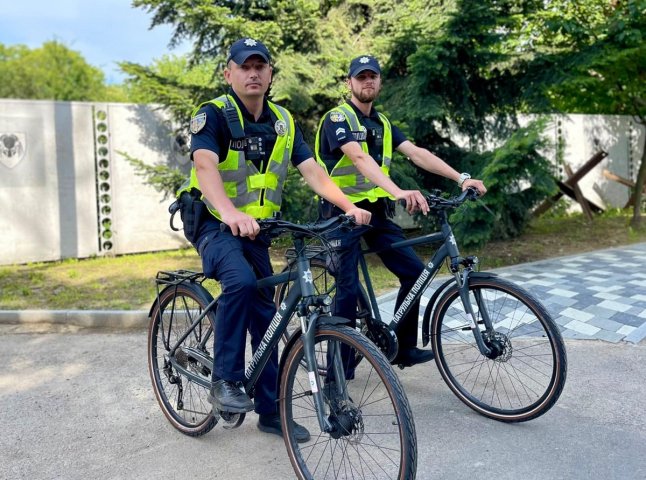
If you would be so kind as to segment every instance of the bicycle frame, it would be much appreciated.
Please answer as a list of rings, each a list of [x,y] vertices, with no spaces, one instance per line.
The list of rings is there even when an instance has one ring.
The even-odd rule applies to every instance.
[[[306,258],[303,238],[294,236],[294,245],[298,254],[296,269],[261,279],[257,282],[258,288],[271,287],[298,279],[274,315],[267,330],[253,356],[246,367],[244,385],[246,391],[251,392],[270,357],[271,353],[277,346],[287,327],[292,314],[296,312],[301,320],[302,338],[306,363],[320,427],[324,431],[330,431],[334,428],[323,415],[324,409],[324,402],[320,389],[320,380],[316,371],[316,362],[314,348],[314,337],[318,320],[322,315],[323,308],[331,305],[331,299],[327,301],[316,294],[312,278],[309,259]],[[177,360],[175,352],[200,323],[209,312],[217,308],[218,297],[211,302],[169,350],[168,356],[172,367],[194,382],[206,388],[211,388],[211,382],[185,367]],[[195,360],[212,372],[213,362],[197,348],[181,347]],[[185,281],[194,281],[200,275],[194,274],[183,277],[174,287]],[[209,330],[203,338],[199,346],[203,348],[213,332],[210,325]],[[335,352],[335,369],[340,373],[340,354]],[[168,329],[173,325],[174,305],[172,306]],[[334,317],[330,317],[330,323],[334,323]],[[320,307],[309,311],[311,306]]]
[[[367,289],[360,288],[360,295],[364,296],[364,303],[370,304],[375,319],[395,331],[402,318],[410,312],[413,305],[420,300],[424,292],[440,270],[445,259],[450,258],[450,269],[454,277],[439,288],[438,292],[443,290],[454,280],[458,286],[463,305],[471,320],[471,329],[481,353],[486,356],[492,352],[485,344],[478,326],[478,321],[469,300],[469,277],[478,273],[473,271],[473,265],[478,261],[473,257],[462,258],[445,211],[441,210],[436,212],[438,218],[440,222],[440,231],[412,239],[393,243],[388,249],[396,249],[421,244],[442,242],[429,261],[393,316],[392,320],[388,323],[384,322],[381,316],[370,278],[365,256],[370,253],[379,253],[375,250],[363,250],[359,256],[359,264]],[[493,331],[493,326],[485,309],[479,308],[488,331]],[[424,330],[424,345],[428,344],[428,335]],[[434,296],[427,308],[432,308],[434,301],[438,296]],[[481,308],[480,298],[475,299]],[[460,265],[465,266],[461,271]]]

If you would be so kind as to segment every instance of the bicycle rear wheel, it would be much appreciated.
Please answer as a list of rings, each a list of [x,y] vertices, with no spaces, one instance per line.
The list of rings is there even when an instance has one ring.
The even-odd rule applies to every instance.
[[[336,429],[329,433],[322,432],[318,423],[309,376],[305,367],[303,342],[296,342],[287,354],[280,381],[280,411],[284,438],[290,459],[299,479],[414,479],[416,474],[416,434],[410,406],[402,386],[387,360],[373,344],[355,330],[345,326],[325,326],[320,327],[315,336],[315,351],[318,365],[328,367],[328,351],[344,346],[355,351],[364,358],[356,368],[354,379],[345,381],[340,390],[348,394],[347,399],[328,383],[323,389],[325,408],[324,415]],[[311,438],[307,443],[297,444],[293,431],[294,421],[310,430]]]
[[[529,292],[503,279],[492,278],[470,278],[469,297],[485,342],[495,353],[490,358],[481,354],[471,330],[471,320],[466,313],[456,284],[450,288],[438,301],[431,324],[431,338],[437,366],[443,378],[458,398],[475,411],[493,419],[506,422],[520,422],[534,419],[547,412],[559,398],[566,380],[567,361],[565,347],[558,328],[547,311]],[[483,313],[487,313],[494,327],[494,332],[484,331]]]
[[[217,424],[217,418],[213,416],[211,403],[207,400],[208,389],[206,385],[211,383],[211,371],[203,362],[197,361],[198,356],[209,359],[212,364],[214,310],[209,312],[194,328],[175,351],[173,360],[181,367],[200,377],[204,382],[197,383],[177,369],[173,367],[170,356],[170,350],[205,309],[212,299],[211,295],[199,284],[181,284],[176,287],[170,286],[163,290],[152,309],[148,335],[148,357],[149,371],[155,395],[165,416],[176,429],[190,436],[200,436],[210,431]]]

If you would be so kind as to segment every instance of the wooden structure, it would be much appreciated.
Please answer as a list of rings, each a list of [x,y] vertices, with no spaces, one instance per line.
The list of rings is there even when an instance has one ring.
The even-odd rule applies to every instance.
[[[626,186],[630,188],[631,192],[630,198],[625,205],[624,209],[628,208],[634,204],[635,200],[635,182],[632,181],[619,176],[613,173],[606,169],[604,169],[603,173],[604,177]],[[646,195],[646,186],[645,184],[643,191]]]
[[[586,198],[581,191],[578,183],[581,179],[601,162],[609,154],[601,150],[596,153],[584,164],[576,171],[573,171],[567,163],[563,166],[568,177],[565,181],[556,180],[559,188],[559,192],[552,196],[537,207],[533,213],[534,216],[540,216],[548,210],[565,194],[580,204],[583,211],[589,219],[592,219],[593,212],[598,213],[603,211],[603,208]]]

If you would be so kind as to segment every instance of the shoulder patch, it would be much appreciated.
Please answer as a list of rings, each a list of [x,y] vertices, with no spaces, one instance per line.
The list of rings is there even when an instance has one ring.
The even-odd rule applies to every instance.
[[[329,117],[332,122],[337,123],[345,121],[346,119],[345,115],[343,113],[336,111],[334,111],[330,113]]]
[[[206,122],[206,114],[207,113],[203,112],[191,118],[190,123],[190,130],[192,134],[196,134],[205,126]]]

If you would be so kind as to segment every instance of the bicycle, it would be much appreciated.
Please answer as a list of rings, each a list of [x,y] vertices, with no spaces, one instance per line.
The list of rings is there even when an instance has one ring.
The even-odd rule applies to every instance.
[[[456,396],[469,407],[486,417],[505,422],[523,422],[542,416],[556,403],[564,387],[567,369],[567,357],[563,340],[558,327],[540,301],[524,289],[489,272],[475,271],[479,260],[474,256],[461,256],[446,213],[477,197],[477,192],[471,188],[452,198],[444,198],[438,194],[426,195],[428,204],[439,225],[439,231],[392,244],[391,249],[434,243],[440,245],[390,321],[383,321],[372,285],[365,256],[376,251],[363,248],[359,264],[364,282],[360,284],[357,302],[357,328],[375,343],[390,360],[394,360],[398,347],[395,332],[398,323],[422,296],[446,260],[452,277],[440,285],[432,295],[423,315],[422,334],[423,346],[431,345],[435,355],[435,362],[443,379]],[[333,274],[329,269],[335,262],[323,249],[312,247],[309,253],[317,291],[332,294],[335,288]],[[275,300],[279,303],[292,286],[286,282],[276,292]],[[288,262],[292,262],[293,251],[287,251]],[[291,331],[288,327],[284,340],[288,341]],[[361,362],[358,355],[354,363]]]
[[[278,376],[278,399],[283,435],[289,458],[299,478],[372,478],[415,479],[417,457],[416,433],[410,406],[401,384],[388,361],[374,345],[354,329],[347,326],[348,320],[330,315],[331,298],[326,294],[318,294],[314,291],[309,262],[305,254],[305,238],[318,237],[334,228],[344,228],[350,224],[351,217],[341,216],[319,225],[299,225],[277,219],[259,220],[260,229],[273,237],[289,232],[294,246],[296,269],[257,280],[258,289],[291,281],[294,287],[281,302],[266,333],[246,368],[244,389],[252,397],[255,384],[273,349],[277,347],[289,321],[297,316],[300,328],[293,332],[281,355]],[[222,419],[226,428],[238,428],[246,415],[215,411],[206,399],[211,383],[214,320],[218,302],[203,285],[205,278],[199,271],[159,271],[156,280],[158,290],[157,297],[151,308],[148,336],[148,355],[149,371],[156,397],[165,416],[176,429],[190,437],[207,434]],[[363,368],[357,371],[353,380],[346,380],[341,362],[341,349],[349,349],[361,355]],[[298,444],[292,431],[295,420],[311,432],[311,440]],[[323,377],[309,365],[323,366],[327,373]]]

